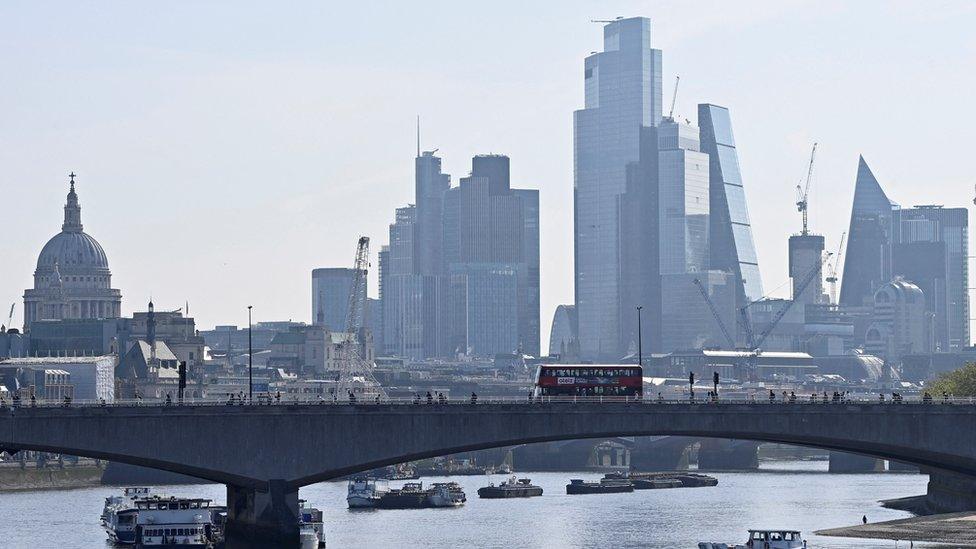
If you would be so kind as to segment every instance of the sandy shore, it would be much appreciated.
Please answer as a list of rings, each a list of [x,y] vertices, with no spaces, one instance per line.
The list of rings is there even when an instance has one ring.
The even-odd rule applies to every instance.
[[[922,516],[883,522],[820,530],[815,534],[826,536],[932,542],[949,544],[954,547],[976,547],[976,512],[964,512]]]

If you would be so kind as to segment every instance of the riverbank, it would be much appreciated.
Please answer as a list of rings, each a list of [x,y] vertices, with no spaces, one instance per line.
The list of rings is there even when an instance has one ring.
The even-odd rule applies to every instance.
[[[8,466],[0,467],[0,492],[71,489],[92,487],[101,485],[103,471],[102,467],[92,464],[58,467],[44,467],[40,468],[29,466],[22,468],[18,466]]]
[[[970,512],[938,514],[837,528],[819,530],[814,533],[823,536],[941,543],[948,544],[954,547],[976,547],[976,513]]]

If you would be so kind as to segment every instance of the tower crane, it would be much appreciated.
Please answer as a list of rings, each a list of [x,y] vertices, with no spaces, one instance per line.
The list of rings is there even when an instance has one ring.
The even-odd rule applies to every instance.
[[[669,112],[667,119],[673,121],[673,116],[676,103],[676,98],[680,81],[680,76],[676,76],[676,80]]]
[[[16,302],[11,304],[10,310],[9,312],[7,324],[7,328],[12,328],[12,321],[15,310],[16,304]]]
[[[765,298],[747,304],[739,308],[739,325],[744,329],[746,337],[745,347],[737,349],[746,352],[743,362],[737,366],[744,369],[745,375],[755,378],[757,373],[757,362],[760,355],[762,345],[791,308],[794,302],[787,299],[757,337],[752,329],[748,311],[750,307],[764,300]],[[698,288],[727,341],[735,348],[735,342],[719,313],[700,280],[696,278],[692,281]],[[825,261],[834,254],[828,253],[823,254],[820,261],[807,272],[798,287],[798,294],[802,293],[811,282],[818,276]]]
[[[828,275],[825,279],[829,286],[830,300],[832,304],[837,304],[836,286],[838,281],[837,275],[837,271],[840,261],[846,236],[846,232],[844,232],[841,237],[837,252],[834,254],[833,259],[828,266]]]
[[[375,378],[372,372],[373,365],[366,362],[360,354],[356,336],[364,321],[366,300],[366,279],[368,268],[369,237],[361,236],[358,241],[345,320],[345,330],[338,348],[339,368],[336,391],[336,396],[353,393],[356,381],[363,385],[363,393],[369,393],[379,397],[386,397],[385,392]]]
[[[796,185],[797,199],[796,205],[798,210],[802,215],[802,235],[808,235],[808,197],[813,171],[815,156],[818,144],[814,142],[811,152],[805,186]]]
[[[701,294],[714,318],[715,318],[721,331],[730,347],[734,349],[736,346],[736,342],[722,320],[720,315],[711,299],[710,298],[700,279],[696,278],[692,281],[696,286]]]

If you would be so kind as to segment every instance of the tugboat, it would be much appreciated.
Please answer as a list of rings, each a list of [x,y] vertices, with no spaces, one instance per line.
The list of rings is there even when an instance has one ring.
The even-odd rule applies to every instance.
[[[531,479],[524,478],[520,480],[514,475],[497,486],[492,483],[489,486],[480,488],[477,492],[480,498],[491,499],[540,496],[544,493],[542,488],[531,484]]]
[[[349,482],[348,488],[347,499],[348,508],[352,509],[363,508],[376,508],[378,501],[390,490],[386,482],[366,477],[358,477]]]
[[[142,548],[164,547],[168,549],[210,549],[222,541],[223,533],[214,526],[216,515],[222,508],[211,505],[212,500],[197,498],[154,498],[140,499],[135,502],[138,513],[136,529],[136,546]]]
[[[128,545],[134,544],[136,540],[136,521],[138,513],[135,504],[136,500],[152,497],[152,487],[125,487],[121,496],[111,496],[105,499],[105,504],[100,518],[102,526],[106,531],[109,538],[113,543]]]
[[[748,539],[745,544],[733,544],[702,542],[698,544],[699,549],[807,549],[806,541],[802,539],[801,532],[796,530],[780,530],[776,529],[764,530],[756,530],[750,529]]]
[[[604,478],[597,482],[586,482],[581,479],[571,479],[570,484],[566,485],[566,493],[570,495],[589,494],[617,493],[634,492],[634,485],[630,480],[615,478]]]
[[[424,508],[428,506],[428,491],[424,490],[422,483],[407,482],[402,488],[396,489],[391,489],[380,497],[375,504],[375,508],[388,509],[413,509]]]
[[[459,484],[455,482],[449,482],[445,483],[434,483],[432,487],[428,492],[428,496],[427,503],[432,507],[457,507],[463,505],[466,501],[466,496],[463,490]]]

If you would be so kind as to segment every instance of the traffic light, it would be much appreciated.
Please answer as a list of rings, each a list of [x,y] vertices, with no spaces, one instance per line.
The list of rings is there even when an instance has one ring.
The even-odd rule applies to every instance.
[[[184,396],[184,390],[186,387],[186,380],[187,376],[186,363],[185,361],[180,361],[178,368],[179,381],[178,382],[178,393],[179,399],[182,403]]]

